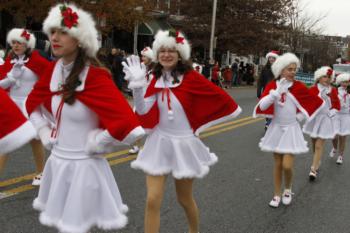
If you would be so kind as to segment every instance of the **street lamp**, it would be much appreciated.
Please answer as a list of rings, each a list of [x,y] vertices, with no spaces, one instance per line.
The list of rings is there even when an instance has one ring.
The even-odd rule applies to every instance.
[[[138,20],[135,20],[134,31],[134,38],[133,51],[134,55],[138,55],[137,47],[138,33],[138,27],[139,23]],[[138,12],[142,12],[143,11],[143,7],[142,6],[138,6],[133,9]]]
[[[209,53],[210,63],[214,63],[213,54],[214,42],[215,26],[216,14],[217,4],[217,0],[214,0],[213,3],[213,9],[212,18],[211,31],[210,42],[210,46]]]

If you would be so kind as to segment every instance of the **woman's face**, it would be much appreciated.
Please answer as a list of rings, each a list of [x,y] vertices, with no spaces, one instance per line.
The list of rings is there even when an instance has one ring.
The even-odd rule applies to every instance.
[[[331,78],[327,75],[325,75],[319,78],[319,83],[324,86],[329,86],[331,82]]]
[[[348,81],[344,81],[340,83],[341,87],[346,88],[349,86],[350,82]]]
[[[281,75],[282,78],[286,78],[286,80],[290,81],[294,81],[297,69],[297,65],[294,63],[293,63],[289,65],[282,70]]]
[[[21,43],[18,41],[15,40],[11,42],[12,51],[18,56],[23,55],[27,49],[27,47],[25,43]]]
[[[164,70],[173,70],[176,66],[179,60],[179,55],[178,51],[174,48],[167,48],[161,47],[158,53],[158,59],[159,63],[163,66]]]
[[[274,57],[269,57],[268,60],[270,64],[273,64],[275,62],[276,58]]]
[[[141,57],[142,62],[146,65],[149,65],[152,61],[150,58],[143,55]]]
[[[55,29],[55,28],[51,30],[51,34],[49,38],[51,43],[52,50],[54,55],[58,57],[62,57],[64,59],[72,61],[74,60],[77,54],[78,50],[78,44],[79,44],[78,40],[71,36],[66,32],[60,29]]]

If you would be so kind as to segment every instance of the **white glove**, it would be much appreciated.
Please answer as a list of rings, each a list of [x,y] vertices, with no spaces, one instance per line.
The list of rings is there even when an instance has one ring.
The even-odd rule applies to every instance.
[[[85,148],[85,152],[91,155],[109,153],[117,150],[119,145],[124,145],[118,141],[114,138],[107,132],[105,130],[99,129],[95,129],[88,133],[87,144],[86,142]]]
[[[331,109],[330,111],[329,109],[328,116],[331,118],[335,117],[338,111],[335,109]]]
[[[287,92],[289,87],[290,87],[290,82],[284,78],[282,78],[278,84],[276,91],[280,94],[286,93]]]
[[[50,127],[46,125],[46,126],[41,127],[38,131],[38,134],[41,141],[43,145],[46,149],[51,150],[53,145],[54,144],[52,139],[51,138],[51,131],[52,131]]]
[[[127,63],[123,62],[122,61],[123,69],[124,73],[126,74],[125,77],[126,80],[129,80],[129,83],[128,88],[132,89],[139,88],[146,86],[147,82],[146,81],[146,66],[142,63],[140,63],[140,59],[138,56],[132,55],[131,56],[127,58]]]
[[[11,70],[7,75],[7,76],[11,82],[15,83],[16,88],[21,86],[20,78],[22,75],[24,71],[24,69],[23,64],[15,64]]]
[[[297,121],[301,123],[302,122],[305,120],[305,115],[302,113],[300,112],[296,114],[296,117]]]

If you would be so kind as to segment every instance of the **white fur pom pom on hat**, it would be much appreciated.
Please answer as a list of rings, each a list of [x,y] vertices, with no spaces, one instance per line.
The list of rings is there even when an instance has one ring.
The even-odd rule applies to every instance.
[[[153,61],[154,59],[154,54],[151,48],[150,47],[146,47],[141,51],[141,55],[149,58]]]
[[[282,70],[291,64],[296,64],[297,66],[297,70],[300,66],[300,62],[296,55],[292,53],[285,53],[277,58],[275,62],[273,63],[271,68],[275,78],[278,78],[281,74]]]
[[[191,47],[188,41],[182,33],[178,31],[173,30],[169,30],[165,31],[159,30],[155,36],[155,40],[154,40],[152,48],[154,53],[154,60],[157,61],[158,59],[158,54],[161,47],[168,48],[175,48],[179,53],[182,59],[186,61],[190,59],[191,53]]]
[[[15,41],[17,41],[21,43],[25,43],[28,49],[32,50],[35,48],[36,40],[35,36],[31,33],[26,30],[27,29],[21,28],[14,28],[8,32],[7,37],[7,43],[11,45],[12,47],[12,42]]]
[[[99,48],[98,37],[98,33],[96,29],[95,22],[91,14],[76,6],[72,4],[63,4],[59,3],[50,10],[48,15],[43,24],[43,30],[49,37],[51,34],[51,29],[60,29],[66,32],[71,36],[78,40],[81,47],[85,50],[86,54],[90,57],[95,57]]]
[[[329,75],[327,76],[333,77],[333,73],[334,73],[332,69],[330,68],[332,67],[327,66],[323,66],[319,68],[315,71],[314,76],[314,81],[317,82],[321,77]]]
[[[342,84],[340,83],[343,82],[350,81],[350,74],[348,73],[343,73],[339,74],[336,78],[336,84],[338,85]]]

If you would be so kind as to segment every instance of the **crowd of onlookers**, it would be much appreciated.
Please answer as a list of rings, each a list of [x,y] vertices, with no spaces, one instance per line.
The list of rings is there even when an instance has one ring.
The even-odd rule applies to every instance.
[[[255,80],[254,76],[255,72],[254,64],[249,63],[245,63],[236,59],[235,60],[230,67],[229,65],[223,66],[219,66],[219,62],[215,62],[214,65],[210,64],[206,61],[203,65],[197,64],[199,63],[194,63],[194,67],[197,71],[200,70],[203,75],[217,85],[221,87],[226,89],[231,88],[235,86],[246,85],[253,85]],[[195,68],[200,67],[202,68]]]

